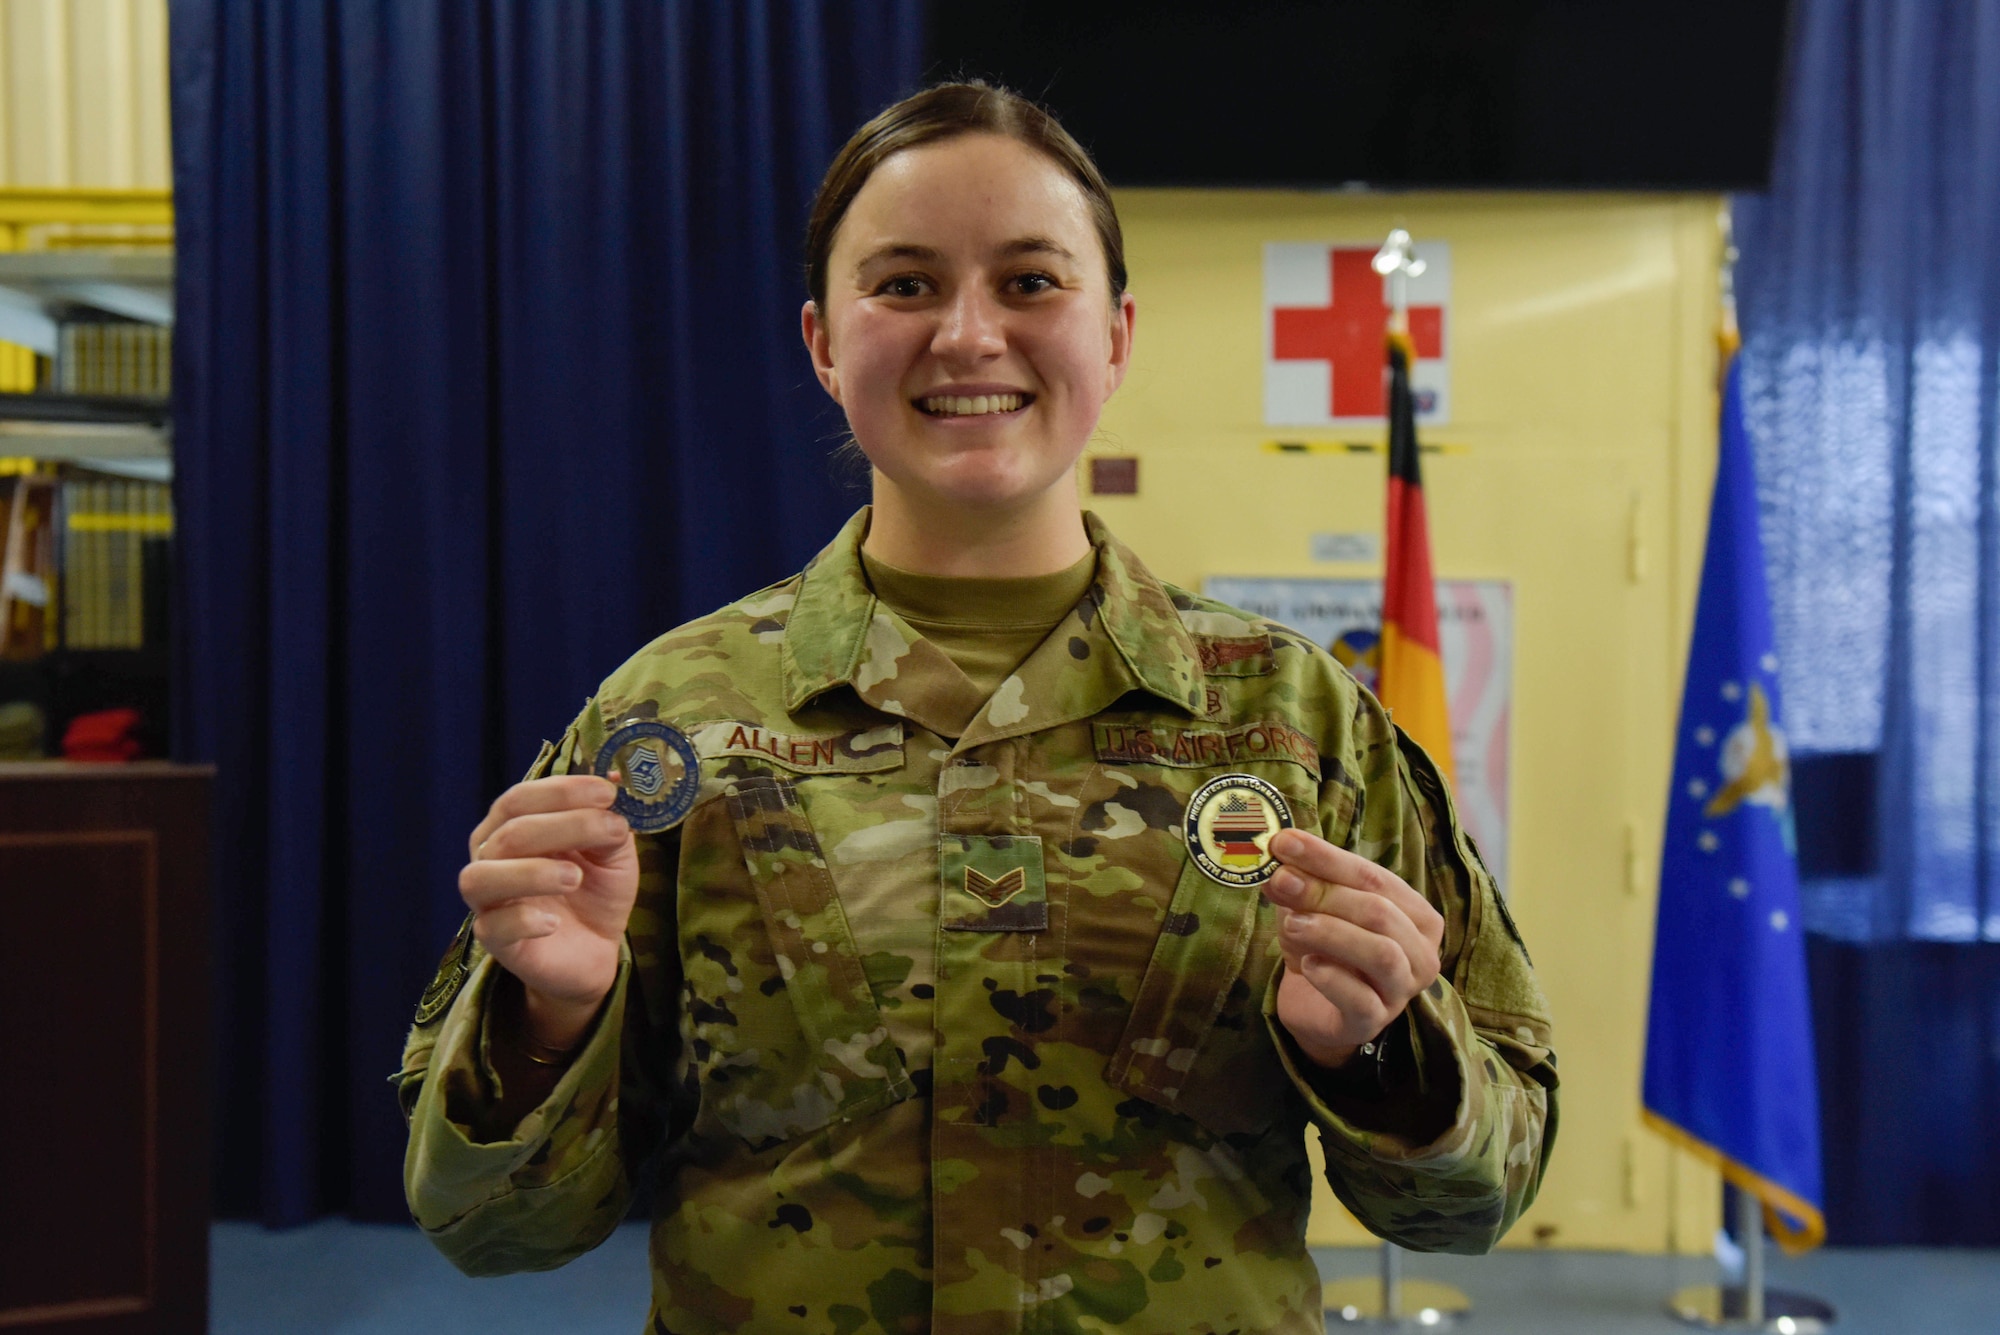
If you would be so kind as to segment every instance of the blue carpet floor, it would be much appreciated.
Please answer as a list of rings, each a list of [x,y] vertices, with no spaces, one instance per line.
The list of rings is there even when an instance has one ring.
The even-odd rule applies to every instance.
[[[628,1224],[600,1248],[559,1271],[476,1281],[457,1274],[411,1227],[325,1221],[279,1233],[242,1223],[220,1223],[212,1230],[211,1335],[451,1335],[641,1335],[647,1306],[645,1230]],[[1457,1285],[1472,1298],[1476,1311],[1463,1328],[1481,1335],[1658,1335],[1687,1330],[1662,1314],[1662,1300],[1678,1286],[1713,1281],[1715,1266],[1708,1261],[1553,1251],[1505,1252],[1480,1258],[1409,1256],[1405,1275]],[[1992,1335],[2000,1330],[2000,1252],[1892,1250],[1826,1250],[1801,1258],[1771,1257],[1771,1284],[1825,1298],[1838,1308],[1840,1335]],[[1375,1252],[1343,1249],[1315,1253],[1327,1280],[1374,1275]]]

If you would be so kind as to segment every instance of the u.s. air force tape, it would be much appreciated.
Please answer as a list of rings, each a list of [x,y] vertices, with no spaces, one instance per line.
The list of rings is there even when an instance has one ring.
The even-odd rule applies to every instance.
[[[1275,786],[1250,774],[1234,773],[1220,776],[1203,785],[1189,801],[1183,827],[1193,860],[1211,878],[1226,885],[1259,886],[1274,874],[1279,864],[1268,846],[1279,831],[1294,826],[1287,800]]]
[[[609,779],[616,772],[619,792],[611,808],[624,816],[633,830],[650,834],[671,828],[684,820],[694,805],[700,786],[700,760],[690,739],[673,726],[653,720],[630,720],[613,732],[599,750],[593,766],[594,774]]]

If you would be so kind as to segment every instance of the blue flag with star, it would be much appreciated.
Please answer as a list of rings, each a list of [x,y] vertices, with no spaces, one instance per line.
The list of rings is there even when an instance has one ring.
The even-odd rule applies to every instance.
[[[1790,801],[1790,767],[1784,735],[1751,455],[1743,419],[1738,366],[1730,365],[1723,398],[1720,455],[1678,731],[1661,872],[1642,1096],[1648,1124],[1716,1166],[1729,1181],[1762,1201],[1768,1229],[1786,1250],[1805,1250],[1824,1240],[1818,1099]]]

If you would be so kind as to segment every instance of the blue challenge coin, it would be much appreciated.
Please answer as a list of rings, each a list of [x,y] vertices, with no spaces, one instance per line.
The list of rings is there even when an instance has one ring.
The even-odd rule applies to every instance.
[[[649,834],[672,828],[686,818],[695,802],[700,786],[700,760],[690,739],[672,725],[650,720],[629,721],[610,735],[598,752],[593,769],[598,776],[608,778],[615,770],[621,777],[616,781],[619,791],[611,809],[624,816],[634,831]]]

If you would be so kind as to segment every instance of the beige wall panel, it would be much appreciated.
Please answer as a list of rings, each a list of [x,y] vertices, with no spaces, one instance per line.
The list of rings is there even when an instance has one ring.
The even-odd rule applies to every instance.
[[[63,186],[161,189],[171,186],[167,81],[166,0],[0,0],[0,186]]]
[[[1423,463],[1439,575],[1513,581],[1516,643],[1509,886],[1553,1008],[1563,1083],[1561,1136],[1541,1200],[1507,1242],[1644,1251],[1705,1250],[1717,1215],[1716,1177],[1641,1127],[1638,1100],[1661,822],[1678,690],[1714,450],[1716,200],[1677,198],[1133,191],[1119,196],[1139,314],[1132,372],[1107,411],[1093,451],[1140,457],[1140,495],[1085,499],[1164,577],[1197,589],[1209,574],[1371,577],[1379,568],[1312,563],[1311,533],[1381,531],[1386,460],[1379,454],[1272,454],[1271,439],[1344,441],[1383,433],[1267,428],[1262,421],[1262,245],[1276,240],[1377,244],[1394,224],[1452,246],[1451,422],[1425,434],[1450,450]],[[1324,1192],[1311,1229],[1318,1243],[1371,1241]]]
[[[67,7],[58,0],[7,0],[4,11],[7,49],[5,102],[9,134],[7,185],[68,185],[70,111],[68,89],[69,65]]]
[[[13,91],[17,82],[13,69],[14,33],[11,12],[13,0],[0,0],[0,186],[15,181],[14,164],[16,158],[15,139],[17,118],[13,105]]]
[[[131,183],[135,176],[135,76],[130,0],[68,0],[71,26],[69,98],[71,121],[69,183]]]
[[[164,0],[126,0],[130,7],[133,58],[134,184],[154,188],[172,187],[170,100],[168,80],[168,25]]]

